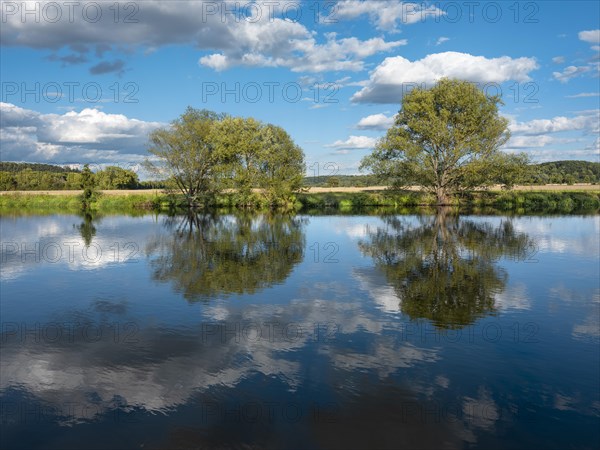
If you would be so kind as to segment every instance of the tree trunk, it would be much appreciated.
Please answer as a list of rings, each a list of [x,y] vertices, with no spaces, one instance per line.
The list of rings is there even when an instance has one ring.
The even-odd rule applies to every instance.
[[[445,189],[443,188],[436,188],[435,191],[437,201],[437,205],[449,205],[449,198]]]

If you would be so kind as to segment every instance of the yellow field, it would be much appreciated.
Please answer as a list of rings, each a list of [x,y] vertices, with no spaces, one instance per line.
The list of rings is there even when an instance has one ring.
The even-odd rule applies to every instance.
[[[555,184],[550,185],[532,186],[515,186],[513,190],[522,191],[600,191],[600,185],[582,184],[567,185]],[[386,190],[386,186],[371,186],[369,187],[311,187],[306,191],[310,193],[351,193]],[[77,195],[82,192],[78,190],[42,190],[40,191],[0,191],[0,195],[12,195],[16,194],[25,195],[53,195],[60,196]],[[106,195],[137,195],[149,194],[154,195],[162,193],[162,189],[147,189],[145,190],[106,190],[100,191]],[[418,191],[419,187],[410,187],[406,189]],[[501,190],[500,186],[490,188],[490,190]]]

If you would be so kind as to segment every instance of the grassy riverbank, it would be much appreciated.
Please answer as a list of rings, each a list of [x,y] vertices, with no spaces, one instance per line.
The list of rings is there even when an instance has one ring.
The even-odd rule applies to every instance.
[[[493,209],[498,211],[522,214],[536,212],[561,213],[584,212],[596,213],[600,211],[600,190],[590,190],[562,189],[555,190],[544,189],[528,191],[523,190],[507,191],[476,191],[454,198],[452,206],[467,210],[480,209]],[[390,191],[378,189],[371,190],[367,188],[362,190],[335,192],[334,190],[302,193],[296,195],[295,210],[316,212],[325,210],[330,211],[350,212],[375,207],[391,211],[407,207],[428,206],[435,206],[435,197],[416,191]],[[127,211],[165,210],[176,209],[183,199],[178,195],[169,195],[157,190],[150,191],[111,191],[100,194],[92,205],[93,209],[104,213]],[[24,192],[16,193],[3,192],[0,196],[0,213],[18,210],[33,210],[45,212],[78,212],[81,204],[77,191],[61,191],[61,194]],[[217,207],[231,207],[233,202],[233,194],[223,194],[217,198]]]

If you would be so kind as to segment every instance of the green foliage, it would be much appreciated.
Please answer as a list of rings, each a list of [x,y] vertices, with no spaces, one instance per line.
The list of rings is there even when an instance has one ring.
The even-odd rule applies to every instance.
[[[13,163],[2,163],[2,167],[9,169],[0,173],[0,190],[8,191],[13,190],[77,190],[81,188],[83,171],[43,164]],[[106,169],[98,171],[95,175],[98,189],[135,189],[141,187],[135,172],[110,165]]]
[[[560,184],[589,183],[600,184],[600,162],[578,161],[568,161],[559,161],[542,163],[534,165],[528,178],[525,182],[529,184]]]
[[[26,169],[29,169],[34,172],[42,172],[65,173],[77,173],[81,171],[67,166],[61,166],[48,164],[38,163],[27,163],[5,162],[0,162],[0,172],[14,172],[12,173],[20,172]]]
[[[92,203],[96,200],[97,196],[96,187],[96,181],[95,176],[92,172],[87,164],[85,164],[81,176],[81,182],[80,187],[83,191],[81,195],[81,206],[84,211],[91,209]]]
[[[330,177],[328,177],[327,183],[327,187],[339,187],[340,183],[340,179],[338,177],[332,176]]]
[[[380,178],[396,187],[411,185],[420,186],[436,195],[438,204],[447,204],[451,195],[484,183],[493,184],[496,180],[482,176],[498,162],[506,163],[509,168],[516,160],[506,161],[500,157],[499,148],[509,139],[508,120],[499,116],[498,106],[501,102],[498,97],[488,97],[471,83],[464,81],[443,79],[430,89],[417,88],[404,96],[401,109],[396,118],[395,124],[378,144],[373,153],[362,160],[361,169],[369,169]]]
[[[260,134],[261,128],[261,123],[253,118],[227,117],[214,125],[212,137],[217,155],[216,163],[219,168],[219,178],[224,188],[234,189],[236,193],[235,200],[239,206],[254,206],[260,202],[258,193],[254,192],[253,189],[259,187],[261,156],[263,145]]]
[[[139,187],[139,182],[137,174],[131,170],[122,169],[122,168],[114,166],[109,166],[104,169],[96,173],[97,188],[102,189],[110,190],[127,189],[135,189]]]
[[[215,204],[217,193],[228,190],[232,193],[225,198],[234,206],[247,207],[290,207],[295,203],[294,193],[301,188],[305,168],[303,152],[282,128],[268,124],[264,124],[252,118],[229,117],[204,110],[199,111],[189,107],[180,118],[173,122],[170,128],[157,130],[150,135],[152,145],[149,151],[159,162],[147,160],[146,167],[160,178],[167,176],[175,188],[183,193],[189,206]]]
[[[47,213],[65,212],[78,213],[81,209],[81,198],[77,195],[57,195],[39,194],[33,195],[27,194],[13,193],[9,194],[0,195],[0,212],[15,211],[23,212],[27,211],[31,211]]]
[[[260,132],[261,147],[259,180],[258,185],[268,205],[272,207],[290,207],[295,201],[294,193],[302,187],[303,176],[305,172],[304,151],[295,144],[287,132],[280,127],[268,124],[262,126]]]
[[[519,164],[508,171],[499,170],[502,166],[492,165],[491,169],[494,173],[493,179],[495,183],[503,185],[507,188],[516,184],[531,184],[535,185],[556,184],[564,184],[570,181],[574,183],[587,183],[600,184],[600,163],[587,161],[561,161],[533,164],[525,167],[521,166],[526,162],[522,155],[505,155],[510,158],[515,158]],[[329,178],[336,178],[339,182],[336,187],[366,187],[380,185],[382,181],[378,176],[370,175],[358,175],[310,176],[305,178],[303,184],[307,187],[333,187],[329,182]]]
[[[215,125],[213,134],[218,161],[220,178],[223,187],[235,190],[232,200],[235,206],[268,206],[273,207],[291,205],[294,201],[293,193],[301,188],[305,168],[303,151],[294,143],[289,135],[282,128],[269,124],[264,124],[251,118],[227,117]]]
[[[146,160],[145,167],[159,179],[167,179],[172,185],[183,193],[189,206],[194,206],[207,203],[217,188],[216,160],[212,138],[212,130],[215,123],[224,117],[208,110],[199,110],[188,107],[184,114],[172,122],[171,126],[153,131],[149,137],[151,145],[148,151],[155,158]]]
[[[476,191],[463,194],[454,200],[456,206],[465,211],[490,213],[507,212],[522,214],[527,213],[597,213],[600,209],[600,192],[570,191]],[[436,197],[426,192],[385,190],[387,191],[320,193],[298,193],[293,203],[277,210],[299,210],[312,213],[366,212],[371,213],[376,210],[397,214],[408,208],[418,207],[430,207],[436,205]],[[104,212],[117,212],[130,213],[134,211],[155,210],[172,210],[187,205],[183,194],[143,192],[139,194],[103,195],[96,198],[92,205],[93,210]],[[39,211],[43,212],[62,211],[77,213],[81,206],[80,195],[58,195],[5,193],[0,196],[0,212],[11,211]],[[226,192],[216,196],[214,206],[221,208],[236,208],[237,201],[235,192]],[[265,203],[258,206],[266,210],[272,208]]]

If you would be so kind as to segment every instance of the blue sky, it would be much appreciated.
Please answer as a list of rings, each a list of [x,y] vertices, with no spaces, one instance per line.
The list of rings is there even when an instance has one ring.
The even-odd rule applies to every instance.
[[[319,1],[239,1],[227,2],[209,1],[121,2],[1,2],[1,159],[5,161],[31,161],[64,164],[115,164],[133,167],[145,158],[148,133],[178,117],[188,105],[241,116],[249,116],[284,127],[305,151],[309,174],[358,173],[358,164],[385,132],[400,107],[402,94],[415,85],[430,86],[443,76],[472,80],[491,94],[501,93],[505,104],[500,111],[509,119],[513,136],[504,150],[526,152],[536,161],[575,159],[599,161],[600,8],[597,1],[482,2]]]

